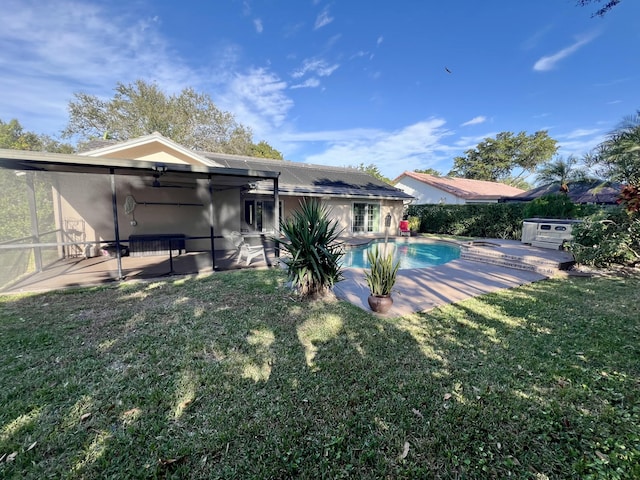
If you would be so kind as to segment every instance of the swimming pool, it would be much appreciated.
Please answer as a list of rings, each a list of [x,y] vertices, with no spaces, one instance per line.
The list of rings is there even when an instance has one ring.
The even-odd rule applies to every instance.
[[[460,247],[446,243],[432,242],[428,242],[412,243],[404,241],[388,241],[388,249],[394,253],[394,260],[400,260],[400,269],[425,268],[444,264],[460,257]],[[377,245],[380,249],[384,248],[384,241],[377,241],[361,246],[353,247],[347,250],[342,260],[342,267],[369,268],[369,264],[367,260],[367,251]]]

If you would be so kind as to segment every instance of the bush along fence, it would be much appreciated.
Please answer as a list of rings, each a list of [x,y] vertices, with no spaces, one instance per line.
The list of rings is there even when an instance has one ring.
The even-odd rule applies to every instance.
[[[519,240],[521,236],[522,226],[526,204],[518,203],[500,203],[496,204],[435,205],[413,205],[409,207],[408,213],[410,217],[416,217],[420,218],[419,227],[419,232],[446,235],[462,236],[486,238],[495,238]]]
[[[565,195],[551,194],[530,202],[518,203],[472,204],[456,205],[413,205],[409,207],[410,226],[421,233],[426,233],[472,237],[520,240],[522,232],[522,223],[524,219],[533,217],[548,218],[582,218],[601,211],[603,207],[595,205],[575,205]]]

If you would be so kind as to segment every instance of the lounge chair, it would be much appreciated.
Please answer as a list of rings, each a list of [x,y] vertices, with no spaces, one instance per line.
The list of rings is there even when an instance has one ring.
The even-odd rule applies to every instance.
[[[234,231],[229,235],[237,251],[237,255],[236,264],[240,263],[243,257],[246,258],[246,266],[250,265],[252,258],[261,257],[265,263],[267,262],[266,257],[265,250],[262,245],[253,246],[246,243],[240,232]]]
[[[399,228],[400,236],[411,236],[411,234],[409,226],[409,222],[406,220],[402,220],[401,222],[400,220]]]

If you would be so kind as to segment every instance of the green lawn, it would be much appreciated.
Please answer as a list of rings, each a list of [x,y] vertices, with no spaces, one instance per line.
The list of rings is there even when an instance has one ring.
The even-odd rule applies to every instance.
[[[343,302],[301,302],[290,293],[281,270],[228,272],[203,278],[14,297],[0,297],[0,478],[452,478],[640,478],[640,278],[603,278],[554,279],[474,299],[423,314],[393,319],[379,318]]]

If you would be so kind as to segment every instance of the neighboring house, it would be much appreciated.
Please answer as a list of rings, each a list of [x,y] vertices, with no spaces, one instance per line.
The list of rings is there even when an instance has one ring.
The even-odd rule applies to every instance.
[[[525,191],[502,183],[451,177],[443,177],[406,171],[394,180],[394,185],[409,195],[415,198],[413,204],[419,205],[424,204],[459,204],[482,203],[496,203],[506,197],[512,197]]]
[[[568,191],[566,193],[573,203],[580,204],[616,204],[623,186],[621,183],[594,181],[577,181],[568,183]],[[535,188],[512,197],[505,201],[516,202],[528,202],[545,195],[561,193],[561,184],[557,182]]]
[[[280,218],[286,218],[296,209],[303,198],[319,198],[327,205],[345,234],[370,234],[384,232],[385,217],[389,216],[394,233],[401,219],[404,203],[412,199],[409,195],[357,169],[329,167],[291,162],[191,151],[156,133],[120,143],[104,145],[79,155],[55,154],[0,149],[0,168],[31,172],[35,175],[48,175],[54,185],[53,200],[58,246],[78,240],[96,246],[115,242],[127,245],[133,237],[184,236],[184,250],[194,252],[233,249],[228,236],[231,231],[240,231],[257,241],[264,241],[277,232]]]

